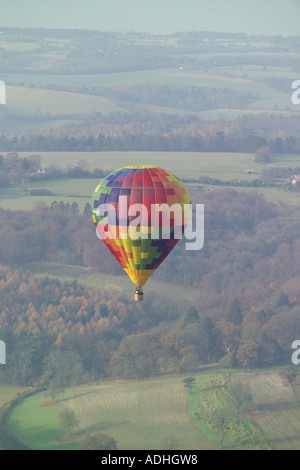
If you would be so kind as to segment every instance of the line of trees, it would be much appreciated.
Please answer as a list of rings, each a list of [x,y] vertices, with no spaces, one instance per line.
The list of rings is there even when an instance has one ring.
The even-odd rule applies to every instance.
[[[118,102],[135,102],[147,104],[188,110],[194,112],[209,109],[243,109],[259,98],[251,92],[239,92],[234,90],[209,87],[189,86],[173,86],[165,84],[166,85],[139,85],[109,89],[105,89],[104,96]]]
[[[18,185],[22,187],[25,193],[27,193],[28,184],[31,182],[42,181],[50,179],[69,178],[97,178],[101,179],[105,176],[104,173],[101,169],[96,168],[92,171],[88,170],[87,162],[82,160],[82,161],[77,162],[73,168],[63,169],[52,166],[46,168],[42,168],[41,163],[41,156],[38,154],[30,154],[24,157],[20,157],[18,152],[10,152],[5,156],[0,153],[0,188],[8,187],[10,185]],[[40,193],[32,193],[30,194],[43,195],[50,195],[53,193],[39,190]]]
[[[0,147],[3,152],[9,151],[12,147],[16,152],[21,151],[38,152],[45,151],[116,151],[177,151],[188,152],[192,151],[199,152],[230,152],[255,153],[260,147],[268,146],[272,153],[296,154],[300,153],[300,138],[290,136],[284,137],[276,136],[262,137],[254,133],[243,135],[225,135],[223,131],[202,136],[200,132],[196,131],[189,133],[172,132],[165,134],[160,134],[130,133],[120,136],[110,136],[103,134],[76,137],[69,137],[67,134],[62,137],[57,137],[53,135],[38,136],[36,135],[28,135],[25,140],[21,137],[2,136],[0,139]]]

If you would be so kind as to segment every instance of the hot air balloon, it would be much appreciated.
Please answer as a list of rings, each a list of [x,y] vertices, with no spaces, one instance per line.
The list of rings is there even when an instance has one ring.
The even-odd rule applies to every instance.
[[[191,214],[191,199],[185,185],[172,173],[157,166],[147,165],[139,165],[135,166],[128,166],[114,171],[101,181],[94,191],[92,202],[92,214],[98,238],[101,238],[136,286],[135,300],[143,300],[143,286],[176,245],[182,236]]]

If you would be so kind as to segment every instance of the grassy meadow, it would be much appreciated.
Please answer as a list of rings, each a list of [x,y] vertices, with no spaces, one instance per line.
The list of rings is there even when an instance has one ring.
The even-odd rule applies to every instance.
[[[33,449],[53,450],[57,449],[66,450],[76,449],[82,437],[86,434],[101,431],[111,435],[117,440],[119,449],[164,449],[172,444],[173,448],[188,449],[205,449],[214,447],[202,433],[198,431],[190,420],[187,409],[187,394],[180,377],[170,377],[143,381],[106,383],[98,386],[86,386],[66,391],[53,406],[49,406],[49,400],[43,392],[28,398],[12,409],[7,422],[10,431],[24,444]],[[79,420],[79,424],[69,439],[61,428],[59,420],[59,409],[70,408]]]
[[[52,161],[54,165],[60,162],[60,165],[71,166],[75,161],[86,160],[90,168],[97,167],[107,171],[129,165],[136,164],[152,164],[164,167],[181,177],[193,178],[206,174],[210,176],[227,178],[229,179],[233,177],[240,179],[242,175],[249,167],[254,170],[260,172],[261,166],[254,163],[254,158],[252,154],[231,153],[219,152],[114,152],[64,152],[63,155],[58,152],[41,153],[42,163],[49,165]]]
[[[157,165],[168,169],[181,178],[196,178],[200,176],[208,176],[224,180],[251,180],[259,177],[263,169],[271,167],[295,167],[300,165],[300,157],[296,154],[278,154],[272,155],[270,163],[263,165],[254,162],[255,156],[250,153],[216,152],[161,152],[139,151],[121,152],[123,151],[110,151],[108,152],[37,152],[41,157],[41,163],[43,167],[53,165],[62,168],[74,167],[77,164],[82,161],[86,162],[90,170],[98,168],[108,172],[129,165],[139,164],[143,165],[146,164]],[[19,156],[23,158],[31,154],[29,152],[19,152]],[[256,173],[250,175],[245,173],[249,169]]]
[[[5,450],[10,444],[10,440],[7,436],[3,435],[3,426],[5,429],[5,424],[3,425],[2,421],[4,412],[6,411],[7,407],[9,407],[12,400],[16,399],[18,395],[24,392],[25,388],[23,387],[4,384],[0,384],[0,450]]]
[[[0,387],[0,408],[15,398],[19,394],[17,393],[21,393],[25,389],[23,387],[8,385],[1,384]]]
[[[13,268],[25,270],[29,271],[37,277],[42,277],[47,276],[48,278],[57,279],[67,282],[71,282],[75,280],[84,286],[99,290],[113,289],[113,291],[121,291],[131,299],[133,298],[135,288],[126,273],[120,268],[121,275],[105,274],[98,272],[90,272],[87,268],[44,261],[40,262],[24,263],[16,265],[12,265]],[[148,281],[144,291],[144,298],[154,295],[163,296],[171,301],[176,302],[178,306],[182,304],[185,306],[198,297],[198,292],[194,289],[168,283],[157,280],[155,272]]]
[[[300,448],[300,408],[294,388],[275,370],[236,372],[218,370],[194,375],[196,381],[189,393],[183,382],[184,376],[165,377],[129,382],[124,381],[106,382],[99,385],[81,386],[66,390],[53,404],[45,394],[41,392],[26,398],[11,410],[6,423],[9,430],[20,442],[32,449],[39,450],[65,450],[77,449],[81,439],[84,435],[102,431],[117,439],[119,450],[141,449],[148,450],[170,449],[205,450],[218,449],[220,436],[211,414],[217,414],[219,410],[225,411],[227,425],[222,448],[230,450],[295,450]],[[236,412],[228,390],[228,383],[242,384],[251,394],[251,402]],[[71,409],[77,418],[79,423],[69,437],[61,426],[58,412],[66,408]]]
[[[67,86],[109,87],[124,86],[130,86],[138,84],[151,84],[158,85],[167,83],[176,86],[188,86],[192,85],[204,87],[225,88],[243,92],[251,92],[267,99],[282,99],[286,94],[272,89],[260,81],[263,78],[270,78],[274,76],[279,78],[289,76],[294,80],[294,75],[288,67],[276,68],[275,72],[271,66],[268,71],[264,71],[254,65],[247,68],[245,66],[241,68],[233,66],[223,67],[214,67],[210,69],[194,69],[188,70],[170,67],[165,69],[161,68],[121,72],[85,74],[72,74],[30,73],[26,74],[14,73],[2,73],[1,77],[5,81],[17,85],[22,81],[25,87],[31,86],[33,84],[38,87],[46,87],[50,85]]]
[[[263,168],[274,167],[299,167],[299,155],[273,155],[271,162],[263,166],[254,162],[254,155],[245,153],[191,152],[186,153],[182,152],[40,152],[42,167],[46,167],[51,165],[58,166],[63,169],[74,167],[81,161],[86,162],[90,170],[99,168],[108,173],[118,168],[135,164],[151,164],[161,166],[169,170],[182,179],[196,179],[202,176],[206,176],[224,181],[250,181],[260,178]],[[82,213],[86,203],[91,201],[93,192],[99,182],[98,178],[79,179],[63,179],[49,180],[29,183],[27,195],[21,186],[13,186],[0,189],[0,207],[13,210],[32,210],[41,202],[50,205],[54,200],[72,203],[76,200]],[[239,191],[255,191],[261,194],[269,201],[277,203],[284,202],[290,204],[299,204],[300,193],[285,190],[280,187],[262,188],[252,188],[233,186],[232,189]],[[224,186],[187,183],[187,187],[191,190],[200,186],[205,192],[224,188]],[[29,194],[31,189],[44,189],[51,191],[53,195],[39,196]],[[20,158],[28,156],[31,152],[20,152]],[[254,171],[254,175],[245,173],[249,169]]]
[[[291,103],[291,89],[282,92],[268,86],[263,80],[266,79],[291,77],[291,84],[295,77],[289,67],[267,67],[265,71],[261,66],[251,65],[214,67],[202,69],[182,69],[178,67],[162,68],[154,68],[149,70],[119,71],[111,73],[90,73],[78,74],[74,73],[64,74],[49,73],[45,68],[50,63],[56,64],[66,59],[60,48],[56,55],[47,54],[39,55],[40,70],[24,73],[2,73],[1,77],[7,84],[7,111],[21,116],[34,114],[42,112],[50,116],[69,115],[71,120],[78,114],[98,112],[106,115],[116,111],[127,112],[128,107],[137,112],[180,114],[198,115],[200,117],[223,117],[233,118],[251,113],[255,115],[263,113],[299,115],[299,108]],[[92,96],[88,94],[71,92],[72,90],[87,87],[102,89],[107,88],[128,87],[138,85],[166,85],[179,87],[192,86],[220,89],[229,89],[237,92],[252,93],[257,99],[244,108],[232,109],[211,109],[195,112],[189,110],[127,101],[116,103],[102,96]],[[28,51],[36,45],[33,43],[24,43],[22,47]],[[53,91],[52,87],[65,87],[70,92]],[[15,43],[5,45],[15,51],[18,46]],[[67,44],[61,44],[62,48]]]
[[[25,114],[32,115],[39,113],[46,113],[52,116],[91,113],[99,113],[106,115],[115,112],[124,112],[123,108],[116,105],[110,100],[104,97],[84,94],[50,90],[12,86],[7,86],[7,103],[6,108],[9,113],[13,113],[21,116]]]

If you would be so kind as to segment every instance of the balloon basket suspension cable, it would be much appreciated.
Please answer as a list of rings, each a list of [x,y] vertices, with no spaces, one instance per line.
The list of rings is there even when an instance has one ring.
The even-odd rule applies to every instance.
[[[135,301],[142,301],[144,298],[143,290],[142,287],[137,287],[135,291]]]

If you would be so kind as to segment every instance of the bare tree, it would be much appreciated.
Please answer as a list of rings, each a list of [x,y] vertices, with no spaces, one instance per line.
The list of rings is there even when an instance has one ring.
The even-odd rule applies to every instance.
[[[233,402],[235,407],[236,413],[237,415],[240,411],[242,406],[246,404],[247,403],[251,403],[252,401],[252,396],[250,392],[243,387],[243,385],[238,383],[234,384],[235,383],[229,383],[227,386],[227,392],[229,396]]]
[[[221,410],[216,410],[212,413],[210,417],[211,417],[213,424],[213,425],[219,436],[219,446],[221,450],[223,447],[223,443],[226,433],[230,428],[229,425],[230,421],[230,417],[228,413],[226,411],[219,409]]]
[[[223,447],[223,443],[226,433],[230,428],[229,424],[231,418],[229,413],[223,409],[217,409],[215,410],[208,410],[204,412],[196,412],[195,414],[196,418],[200,420],[204,419],[210,422],[212,426],[219,436],[219,446],[221,450]]]
[[[67,430],[69,438],[71,434],[71,429],[74,428],[79,425],[79,421],[76,416],[72,410],[68,408],[64,408],[60,413],[60,418],[62,427]]]

